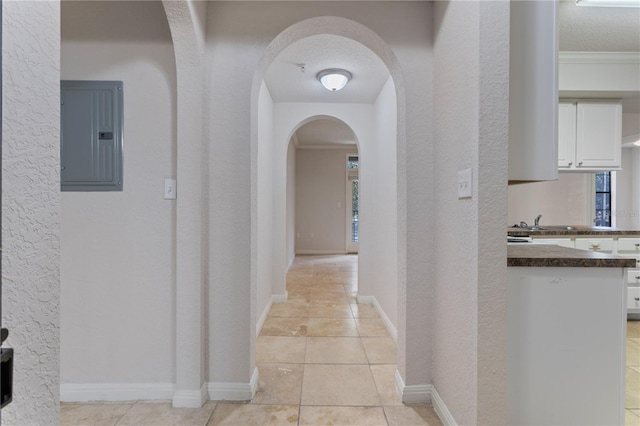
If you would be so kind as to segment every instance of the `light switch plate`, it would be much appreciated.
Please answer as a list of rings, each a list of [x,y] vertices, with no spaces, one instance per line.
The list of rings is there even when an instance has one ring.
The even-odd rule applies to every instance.
[[[168,178],[166,180],[165,178],[164,193],[164,199],[173,200],[177,199],[177,184],[176,179],[172,179]]]
[[[472,169],[471,168],[463,170],[458,172],[458,199],[468,198],[472,198],[472,190],[473,186],[472,177]]]

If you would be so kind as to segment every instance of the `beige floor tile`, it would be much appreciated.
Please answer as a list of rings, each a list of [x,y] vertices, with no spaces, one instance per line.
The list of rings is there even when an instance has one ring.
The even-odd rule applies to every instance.
[[[331,293],[312,293],[309,295],[311,303],[334,303],[338,304],[343,303],[349,303],[352,299],[351,297],[345,294]]]
[[[387,426],[387,424],[382,407],[339,407],[333,406],[329,407],[315,406],[302,406],[300,410],[300,426],[323,426],[327,425],[344,426]]]
[[[267,405],[247,404],[219,403],[210,420],[208,426],[226,425],[241,426],[246,426],[259,425],[266,426],[297,425],[299,407],[294,405]]]
[[[353,315],[348,303],[314,303],[310,305],[309,317],[314,318],[353,318]]]
[[[321,283],[317,283],[310,288],[312,296],[317,293],[343,294],[345,294],[345,289],[342,284],[328,283],[327,284]]]
[[[293,303],[310,303],[311,299],[310,294],[310,292],[307,292],[303,293],[288,293],[288,297],[287,298],[288,302]]]
[[[626,345],[626,366],[640,366],[640,339],[632,338],[628,338]]]
[[[210,401],[200,408],[173,408],[170,403],[139,403],[133,406],[121,419],[118,423],[119,426],[139,425],[160,426],[175,426],[179,425],[190,426],[194,426],[198,425],[205,426],[210,418],[216,406],[216,402]]]
[[[631,369],[632,368],[626,368],[625,381],[625,408],[630,409],[640,409],[640,373]]]
[[[290,302],[284,303],[276,303],[272,305],[270,310],[268,314],[271,317],[292,317],[305,318],[308,316],[309,310],[310,305],[308,303]]]
[[[397,354],[396,344],[391,337],[363,337],[362,342],[368,359],[370,364],[396,364]]]
[[[307,364],[304,373],[301,405],[328,405],[351,406],[380,406],[380,400],[369,367],[365,365],[323,365]]]
[[[256,363],[303,363],[305,357],[306,339],[298,337],[264,336],[259,336],[256,341]]]
[[[640,426],[640,410],[625,410],[625,426]],[[636,411],[636,413],[633,412]]]
[[[377,318],[378,319],[356,319],[356,323],[359,331],[360,336],[365,337],[378,337],[389,336],[388,331],[384,323],[381,319]]]
[[[395,405],[402,405],[401,399],[396,389],[395,382],[395,374],[397,367],[395,364],[380,364],[370,366],[382,404],[386,406]]]
[[[367,365],[367,360],[360,338],[355,337],[307,337],[307,346],[305,358],[305,363],[316,364],[358,364]]]
[[[358,337],[358,331],[354,320],[345,318],[309,318],[308,323],[308,336],[323,337]]]
[[[385,412],[389,426],[414,426],[427,425],[431,426],[442,425],[442,423],[437,415],[431,406],[423,404],[408,404],[401,406],[394,406],[384,407]]]
[[[134,403],[120,404],[70,404],[62,403],[60,407],[60,424],[64,426],[84,426],[93,425],[91,426],[115,425],[132,407]]]
[[[358,319],[362,318],[366,318],[371,319],[379,318],[379,314],[377,310],[373,304],[362,304],[354,303],[350,305],[354,318]]]
[[[257,390],[252,402],[258,404],[299,405],[300,401],[304,364],[258,364],[259,376],[259,381]]]
[[[640,338],[640,321],[627,321],[627,338]]]
[[[307,318],[291,318],[269,317],[265,320],[260,336],[279,336],[302,337],[306,335],[307,331]]]

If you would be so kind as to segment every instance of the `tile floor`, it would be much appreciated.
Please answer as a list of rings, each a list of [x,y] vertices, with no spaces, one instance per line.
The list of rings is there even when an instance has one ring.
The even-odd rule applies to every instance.
[[[287,277],[288,303],[273,305],[257,340],[256,358],[260,374],[259,386],[252,403],[207,402],[201,409],[173,409],[169,402],[134,401],[126,403],[61,404],[61,425],[208,425],[403,425],[441,425],[440,420],[429,405],[402,405],[395,390],[396,348],[377,312],[371,305],[357,304],[355,300],[357,281],[357,256],[303,256],[297,257]],[[625,425],[640,426],[640,321],[628,321],[627,326],[626,412]]]
[[[154,402],[134,401],[129,403],[61,404],[61,425],[237,425],[241,426],[264,425],[442,425],[431,406],[423,404],[403,405],[395,391],[396,347],[377,311],[370,305],[356,303],[357,279],[357,255],[347,256],[298,256],[287,276],[288,303],[272,305],[256,344],[256,360],[259,371],[259,385],[254,399],[249,403],[209,402],[199,409],[173,409],[169,402]]]

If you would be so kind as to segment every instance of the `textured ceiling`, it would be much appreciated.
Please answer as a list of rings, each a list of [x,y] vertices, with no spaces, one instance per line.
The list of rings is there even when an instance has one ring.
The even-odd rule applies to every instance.
[[[265,82],[275,102],[304,102],[373,103],[389,76],[388,70],[381,60],[363,45],[343,37],[331,35],[317,35],[299,41],[286,48],[270,66],[266,73]],[[619,52],[640,51],[640,8],[590,7],[576,6],[575,0],[559,0],[560,51],[612,51]],[[298,130],[296,136],[300,147],[322,144],[355,144],[351,130],[344,124],[324,119],[309,123]],[[317,72],[328,68],[345,68],[353,74],[353,78],[344,89],[338,92],[330,92],[323,88],[316,78]],[[625,112],[640,112],[640,97],[638,92],[618,94],[625,106]]]
[[[324,34],[309,37],[294,43],[284,49],[267,70],[265,81],[274,102],[373,103],[388,79],[390,74],[383,62],[370,50],[358,42],[339,36]],[[352,73],[353,77],[344,89],[334,93],[326,90],[316,78],[317,73],[327,68],[343,68]],[[302,63],[306,66],[303,72]]]
[[[560,51],[640,51],[640,8],[620,7],[593,7],[577,6],[574,0],[562,0],[559,5],[560,43]]]
[[[356,141],[355,136],[351,128],[339,120],[328,118],[312,121],[300,127],[296,133],[296,139],[298,148],[305,148],[316,147],[320,145],[355,145]]]

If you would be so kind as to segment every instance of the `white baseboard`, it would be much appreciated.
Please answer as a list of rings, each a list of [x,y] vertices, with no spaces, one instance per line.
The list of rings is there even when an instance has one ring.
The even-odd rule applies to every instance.
[[[284,294],[275,294],[271,296],[271,299],[272,303],[286,303],[288,299],[288,293],[286,290]]]
[[[258,369],[255,368],[249,383],[216,382],[209,382],[207,387],[210,400],[223,401],[248,401],[252,400],[257,389],[259,376]]]
[[[173,407],[178,408],[198,408],[202,407],[205,402],[209,400],[207,389],[207,385],[208,384],[204,383],[199,391],[197,390],[177,390],[174,394],[172,399],[172,403]]]
[[[407,404],[416,403],[421,403],[430,402],[439,418],[445,426],[458,426],[453,416],[433,385],[414,385],[406,386],[403,379],[398,370],[395,371],[395,380],[396,390],[401,397],[402,402]]]
[[[283,294],[276,294],[272,295],[267,305],[258,319],[256,326],[256,336],[259,335],[265,322],[273,303],[286,303],[288,296],[288,291]]]
[[[120,401],[143,400],[170,400],[174,397],[175,387],[174,383],[88,383],[84,384],[60,384],[60,401],[65,402],[109,401],[111,402]]]
[[[451,412],[450,412],[434,386],[432,386],[431,395],[431,399],[434,410],[442,422],[446,426],[458,426]]]
[[[344,250],[296,250],[296,255],[342,255],[347,254]]]
[[[364,304],[373,304],[379,314],[381,319],[385,325],[390,335],[397,345],[397,330],[375,297],[376,296],[365,296],[357,295],[357,302]]]

